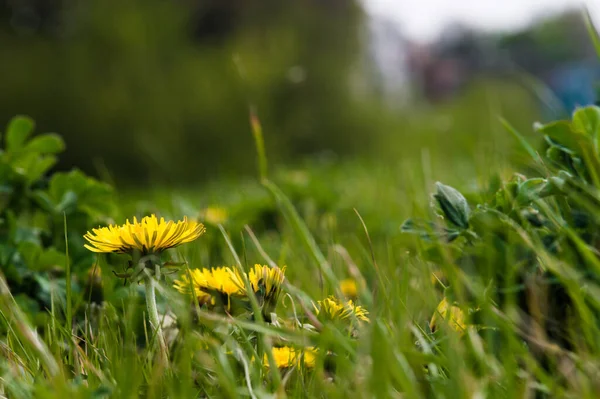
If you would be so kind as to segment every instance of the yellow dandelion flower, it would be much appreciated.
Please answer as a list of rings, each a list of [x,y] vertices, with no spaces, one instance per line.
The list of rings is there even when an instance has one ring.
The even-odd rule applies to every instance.
[[[201,212],[200,217],[203,221],[212,225],[217,225],[222,224],[226,221],[228,217],[228,213],[226,209],[219,207],[207,207]]]
[[[193,291],[194,295],[197,299],[200,306],[211,301],[211,295],[206,292],[202,291],[198,285],[194,283],[194,279],[192,276],[192,282],[190,282],[190,279],[186,273],[180,280],[175,280],[173,285],[175,289],[183,294],[189,295]],[[193,270],[192,273],[193,276]]]
[[[345,297],[348,298],[356,298],[358,294],[358,288],[357,284],[355,280],[351,278],[349,278],[341,281],[340,282],[340,290]]]
[[[330,296],[322,301],[318,301],[318,307],[315,305],[315,310],[318,316],[331,320],[341,320],[355,318],[361,321],[369,322],[370,320],[367,316],[369,312],[361,306],[355,305],[353,301],[342,302],[333,296]]]
[[[316,363],[316,349],[311,347],[300,349],[285,346],[283,347],[276,347],[272,348],[273,356],[278,368],[290,368],[296,366],[300,366],[302,362],[306,368],[314,368]],[[266,367],[270,366],[267,354],[264,355],[263,363]]]
[[[466,318],[464,313],[460,307],[452,305],[448,302],[447,298],[443,298],[443,300],[439,303],[435,312],[430,321],[430,328],[434,333],[437,329],[440,317],[446,320],[451,328],[462,335],[466,330]]]
[[[285,278],[285,267],[281,268],[274,268],[264,265],[260,265],[256,264],[253,269],[250,270],[248,277],[255,294],[261,292],[266,300],[277,299],[282,285]]]
[[[89,251],[100,253],[131,253],[137,250],[143,254],[156,253],[195,240],[205,232],[204,224],[193,221],[188,221],[186,217],[181,221],[176,222],[170,221],[166,222],[162,217],[159,221],[154,214],[144,217],[139,223],[134,216],[132,224],[128,219],[124,225],[111,225],[107,227],[100,227],[87,232],[83,237],[90,243],[84,245]]]
[[[243,280],[239,274],[231,268],[227,267],[218,267],[209,269],[194,269],[190,271],[192,281],[191,281],[195,294],[198,295],[209,291],[216,291],[228,295],[244,295],[245,292]],[[182,292],[191,293],[190,282],[187,275],[183,275],[181,280],[175,280],[175,288]]]

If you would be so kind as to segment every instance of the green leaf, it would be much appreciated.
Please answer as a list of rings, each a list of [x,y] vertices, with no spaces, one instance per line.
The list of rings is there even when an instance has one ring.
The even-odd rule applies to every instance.
[[[33,132],[35,125],[34,121],[30,118],[25,116],[15,116],[9,123],[6,134],[6,149],[10,152],[19,150],[23,147],[27,139]]]
[[[563,150],[561,147],[551,144],[546,151],[546,157],[555,167],[562,168],[571,169],[570,162],[570,153]]]
[[[442,238],[449,242],[453,241],[460,236],[460,232],[456,230],[445,228],[441,228],[440,226],[436,226],[435,223],[422,220],[408,219],[401,225],[401,231],[405,233],[414,234],[425,240],[431,241]]]
[[[51,213],[55,211],[55,204],[52,199],[45,191],[39,190],[35,190],[30,195],[32,200],[45,211]]]
[[[50,181],[48,193],[50,197],[54,202],[63,204],[58,206],[59,212],[65,211],[69,207],[75,205],[81,210],[92,216],[96,214],[107,214],[112,211],[113,203],[112,195],[113,191],[111,186],[87,176],[79,170],[75,170],[67,173],[55,173]]]
[[[40,270],[47,270],[53,267],[64,267],[66,264],[66,257],[65,253],[54,248],[49,248],[40,254],[38,261],[37,268]]]
[[[31,242],[37,245],[41,245],[40,236],[39,238],[40,233],[40,229],[28,226],[15,225],[14,234],[14,241],[18,243],[27,242]]]
[[[551,183],[555,190],[560,192],[568,197],[575,203],[587,210],[596,220],[600,220],[600,191],[595,187],[585,183],[569,175],[568,173],[561,171],[558,176],[549,178],[549,182]]]
[[[63,139],[59,135],[55,134],[45,134],[36,137],[29,141],[25,147],[24,151],[37,152],[43,154],[55,154],[61,152],[65,149],[65,145]]]
[[[59,201],[62,199],[66,192],[71,191],[77,194],[84,192],[87,186],[86,176],[80,170],[74,170],[67,173],[61,172],[53,174],[49,184],[49,194],[55,201]]]
[[[594,142],[590,136],[576,128],[568,122],[563,121],[547,124],[539,130],[545,134],[554,142],[577,155],[583,162],[578,169],[574,164],[575,169],[580,176],[587,180],[587,176],[596,187],[600,187],[600,159]],[[582,170],[585,165],[586,171]]]
[[[594,140],[598,140],[600,133],[600,108],[596,106],[590,106],[588,107],[580,108],[575,111],[573,115],[573,127],[579,131],[583,132]]]
[[[598,31],[594,25],[593,21],[588,9],[586,8],[584,12],[584,18],[586,27],[589,35],[591,39],[597,54],[600,58],[600,35]]]
[[[57,159],[54,155],[40,156],[39,154],[31,152],[22,152],[13,159],[13,170],[25,180],[30,185],[38,180],[51,168],[56,164]]]
[[[551,139],[553,143],[564,149],[571,153],[581,155],[581,147],[577,138],[577,136],[582,136],[582,134],[577,134],[571,127],[570,121],[557,121],[545,125],[538,130]]]
[[[503,214],[499,212],[495,212],[492,210],[482,207],[475,212],[470,220],[470,225],[473,231],[478,235],[482,237],[489,235],[497,234],[506,230],[506,222],[502,218]]]
[[[470,214],[470,208],[464,196],[457,190],[451,187],[438,182],[436,184],[437,192],[434,196],[438,202],[444,214],[450,222],[459,227],[464,229],[468,228],[468,222]]]
[[[75,192],[71,191],[67,191],[63,196],[60,202],[56,206],[56,213],[61,213],[65,212],[68,214],[75,210],[77,206],[78,200],[78,196]]]
[[[39,244],[31,241],[22,241],[18,246],[18,250],[28,269],[33,270],[39,270],[37,267],[39,258],[42,252],[42,249]]]
[[[55,156],[45,156],[39,158],[30,166],[26,172],[26,179],[29,184],[32,184],[37,181],[41,178],[55,165],[58,160]]]
[[[519,185],[518,191],[516,199],[519,205],[524,205],[530,203],[536,199],[541,198],[541,194],[546,190],[547,182],[544,178],[534,178],[528,180],[524,182]]]

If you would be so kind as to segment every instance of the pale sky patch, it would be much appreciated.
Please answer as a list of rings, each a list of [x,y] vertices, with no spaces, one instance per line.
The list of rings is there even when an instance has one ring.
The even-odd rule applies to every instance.
[[[567,9],[588,7],[597,28],[600,24],[600,0],[429,0],[363,0],[367,10],[371,15],[382,16],[397,22],[402,32],[413,40],[425,41],[434,40],[447,25],[457,22],[486,31],[509,31],[524,28],[536,19],[555,14]]]

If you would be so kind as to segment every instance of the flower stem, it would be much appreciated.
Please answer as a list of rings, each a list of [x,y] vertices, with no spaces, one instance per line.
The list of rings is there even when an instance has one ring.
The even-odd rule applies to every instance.
[[[155,292],[154,281],[151,276],[147,275],[145,278],[145,283],[146,299],[149,319],[159,345],[160,353],[160,360],[162,364],[166,366],[168,358],[167,349],[161,326],[156,303],[156,296]]]

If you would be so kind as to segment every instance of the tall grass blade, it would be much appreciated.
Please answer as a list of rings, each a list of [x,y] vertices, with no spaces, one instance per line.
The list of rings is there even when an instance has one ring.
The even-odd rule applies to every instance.
[[[586,27],[591,40],[598,56],[600,59],[600,34],[593,21],[590,13],[588,8],[584,8],[583,15]]]
[[[69,364],[72,364],[72,345],[73,339],[72,341],[73,328],[72,324],[73,320],[72,309],[72,292],[71,269],[69,258],[68,238],[67,231],[67,222],[66,213],[63,212],[64,228],[65,250],[65,256],[66,262],[65,266],[66,302],[66,324],[68,348],[69,348],[68,354]]]
[[[0,274],[0,311],[7,317],[7,322],[13,322],[21,342],[27,345],[33,351],[40,361],[49,376],[54,377],[58,376],[61,372],[59,365],[44,342],[30,324],[25,315],[18,306],[12,296],[9,288],[3,275]]]

